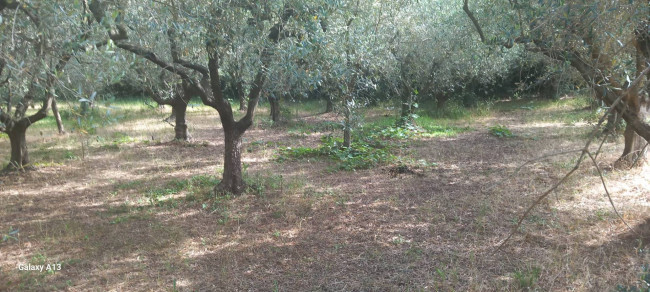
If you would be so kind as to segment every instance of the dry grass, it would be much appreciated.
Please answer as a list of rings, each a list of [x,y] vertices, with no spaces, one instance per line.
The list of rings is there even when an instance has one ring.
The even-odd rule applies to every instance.
[[[222,134],[214,112],[197,110],[189,115],[194,144],[160,143],[172,139],[172,130],[153,116],[106,127],[99,134],[107,140],[92,142],[89,155],[82,160],[77,135],[58,137],[48,132],[30,137],[33,160],[42,164],[37,171],[0,176],[0,236],[19,228],[17,239],[0,242],[0,290],[139,291],[482,291],[551,290],[603,291],[615,289],[617,284],[638,284],[642,264],[650,263],[647,254],[650,237],[650,201],[649,165],[627,171],[607,171],[606,178],[619,210],[638,233],[632,233],[614,216],[594,170],[585,164],[574,177],[534,211],[511,242],[501,252],[495,249],[533,199],[570,169],[576,156],[568,155],[533,164],[497,188],[487,188],[508,177],[521,162],[548,153],[580,148],[590,125],[580,121],[573,123],[531,116],[529,110],[516,107],[508,112],[455,121],[460,126],[475,129],[451,138],[419,138],[408,142],[400,154],[438,164],[417,170],[419,175],[394,175],[384,167],[353,172],[332,172],[331,162],[318,159],[280,162],[273,160],[279,146],[317,145],[320,133],[293,133],[285,128],[269,128],[264,121],[245,135],[245,157],[249,179],[260,188],[239,197],[207,198],[210,176],[220,176],[222,156]],[[63,268],[55,273],[18,271],[17,265],[59,263]],[[621,140],[607,143],[600,162],[610,165],[622,150]],[[516,136],[504,140],[488,134],[487,125],[505,124]],[[305,117],[303,123],[311,124],[336,119],[330,115]],[[561,106],[540,109],[540,116],[568,110]],[[0,158],[8,155],[8,141],[0,139]]]

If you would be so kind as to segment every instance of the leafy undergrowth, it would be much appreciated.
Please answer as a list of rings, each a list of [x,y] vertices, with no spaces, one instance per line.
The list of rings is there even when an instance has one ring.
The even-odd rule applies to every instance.
[[[343,138],[336,138],[331,135],[326,135],[321,137],[321,145],[315,148],[309,147],[288,147],[280,148],[280,153],[277,159],[279,161],[284,161],[288,159],[297,159],[315,157],[327,157],[337,162],[336,168],[349,171],[360,169],[367,169],[379,165],[390,163],[396,161],[398,157],[392,153],[395,148],[402,147],[403,143],[396,143],[396,141],[405,140],[413,137],[417,135],[421,132],[420,128],[413,126],[407,126],[403,127],[389,127],[380,129],[372,128],[368,128],[364,129],[355,135],[350,147],[343,147]]]
[[[277,161],[281,162],[291,159],[316,158],[316,157],[329,158],[337,163],[336,168],[349,171],[370,168],[396,162],[403,163],[404,159],[395,153],[407,146],[410,140],[417,138],[452,137],[472,129],[468,127],[460,127],[436,125],[429,119],[419,119],[422,125],[408,124],[396,127],[394,118],[384,118],[371,123],[354,133],[350,147],[343,147],[343,138],[333,137],[331,133],[321,137],[321,145],[317,147],[280,147]]]
[[[279,161],[284,161],[291,158],[296,159],[315,157],[327,157],[337,162],[337,168],[347,170],[366,169],[377,165],[394,161],[396,157],[390,153],[388,144],[382,143],[375,143],[371,144],[364,141],[355,142],[351,143],[351,147],[342,147],[343,139],[333,137],[328,135],[321,138],[322,145],[316,148],[306,147],[288,147],[280,149],[280,154],[277,159]]]
[[[514,137],[514,135],[511,131],[510,129],[503,125],[497,125],[489,127],[489,132],[494,136],[500,138],[509,138]]]

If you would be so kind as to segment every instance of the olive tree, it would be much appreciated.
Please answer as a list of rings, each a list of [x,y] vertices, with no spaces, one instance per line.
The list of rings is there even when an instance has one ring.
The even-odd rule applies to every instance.
[[[359,119],[357,112],[359,108],[368,104],[367,93],[375,89],[381,76],[394,69],[394,60],[390,53],[389,48],[394,29],[392,23],[386,20],[391,18],[391,12],[390,1],[345,1],[334,7],[333,12],[327,18],[327,31],[323,32],[321,41],[315,52],[320,56],[318,60],[318,69],[322,79],[319,89],[327,92],[339,105],[344,117],[343,124],[343,147],[350,147],[352,142],[352,132]]]
[[[67,2],[44,2],[37,5],[27,1],[0,0],[0,80],[0,130],[9,136],[11,147],[11,157],[7,169],[22,169],[30,164],[27,146],[26,131],[33,124],[45,118],[57,95],[55,90],[60,78],[66,74],[64,69],[75,53],[102,45],[106,42],[93,43],[87,40],[92,33],[92,20],[87,15],[87,1]],[[29,109],[40,103],[39,110]]]
[[[473,35],[465,33],[471,26],[456,1],[425,0],[401,8],[395,18],[396,33],[392,41],[391,50],[397,61],[397,69],[389,79],[393,91],[399,98],[401,105],[400,121],[407,121],[414,110],[413,104],[418,100],[432,99],[439,109],[445,106],[446,102],[453,98],[458,98],[467,106],[475,104],[479,98],[490,98],[495,92],[486,89],[494,88],[509,72],[521,54],[522,49],[500,50],[476,41]]]
[[[303,23],[314,20],[310,17],[311,9],[306,3],[286,1],[268,1],[257,3],[242,1],[213,2],[197,1],[171,1],[118,1],[114,8],[108,2],[94,1],[91,7],[94,17],[107,28],[108,34],[117,47],[135,54],[178,76],[187,90],[199,96],[204,104],[213,108],[218,112],[224,132],[224,169],[222,181],[215,188],[215,192],[230,192],[236,194],[243,192],[245,188],[242,174],[241,149],[243,135],[252,124],[262,88],[267,79],[268,68],[277,46],[282,42],[295,36],[304,29]],[[222,66],[227,63],[230,57],[227,53],[233,43],[237,46],[245,46],[252,54],[245,57],[250,58],[249,64],[253,64],[252,77],[247,96],[248,103],[243,118],[236,119],[221,79],[224,73]],[[152,21],[169,21],[167,33],[171,48],[171,58],[167,59],[129,37],[131,26],[148,25],[148,22],[129,17],[129,11],[144,9],[150,12]],[[185,38],[176,38],[176,28],[189,31]]]
[[[519,46],[528,51],[545,55],[549,58],[570,64],[594,91],[595,97],[614,109],[626,122],[624,151],[619,161],[634,162],[644,157],[647,143],[650,139],[650,125],[647,120],[650,103],[648,95],[647,84],[650,55],[650,26],[649,1],[604,1],[600,0],[578,1],[523,1],[519,0],[503,1],[497,5],[487,1],[476,1],[471,3],[476,6],[470,7],[470,1],[464,0],[463,9],[483,43],[510,48]],[[499,22],[486,22],[483,18],[499,15]],[[474,13],[478,8],[482,13]]]

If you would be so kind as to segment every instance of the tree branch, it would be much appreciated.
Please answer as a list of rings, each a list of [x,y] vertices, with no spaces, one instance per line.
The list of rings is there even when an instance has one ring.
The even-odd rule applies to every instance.
[[[176,36],[175,29],[169,28],[167,32],[170,43],[170,50],[173,62],[178,64],[186,68],[191,69],[200,73],[203,75],[209,75],[209,69],[204,66],[197,64],[192,63],[181,59],[179,54],[178,47],[176,40]]]
[[[498,249],[502,248],[522,225],[523,221],[538,204],[555,190],[561,185],[566,182],[571,175],[578,169],[584,160],[587,156],[593,158],[589,152],[589,147],[596,137],[599,131],[601,126],[606,119],[608,115],[614,111],[614,107],[610,107],[610,108],[600,119],[594,129],[590,134],[590,137],[585,144],[581,151],[581,155],[579,157],[573,169],[566,174],[563,178],[550,188],[537,198],[533,203],[524,213],[520,218],[516,226],[512,230],[506,239],[500,244],[499,243]],[[613,102],[614,105],[618,104],[622,99],[621,95],[618,99]]]
[[[636,232],[626,221],[621,215],[618,211],[615,205],[608,189],[601,170],[597,163],[596,159],[595,158],[591,153],[587,152],[587,156],[588,155],[597,171],[601,181],[602,185],[610,203],[614,211],[617,216],[628,228],[629,229],[636,234]]]
[[[464,0],[463,8],[464,12],[468,15],[480,37],[481,41],[481,42],[486,43],[486,40],[483,32],[477,19],[471,11],[468,6],[468,0]]]
[[[212,100],[207,95],[202,99],[205,104],[214,108],[219,112],[222,123],[226,120],[230,120],[226,123],[232,123],[233,116],[230,104],[223,98],[223,94],[221,86],[219,70],[219,62],[220,60],[216,44],[216,40],[207,41],[206,48],[209,54],[208,65],[212,95]]]

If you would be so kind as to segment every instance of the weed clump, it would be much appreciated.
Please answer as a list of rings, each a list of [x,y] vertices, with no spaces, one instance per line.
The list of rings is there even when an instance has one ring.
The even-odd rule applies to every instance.
[[[499,138],[509,138],[514,137],[514,135],[511,131],[510,129],[503,125],[494,125],[496,126],[489,127],[489,130],[490,134]]]

